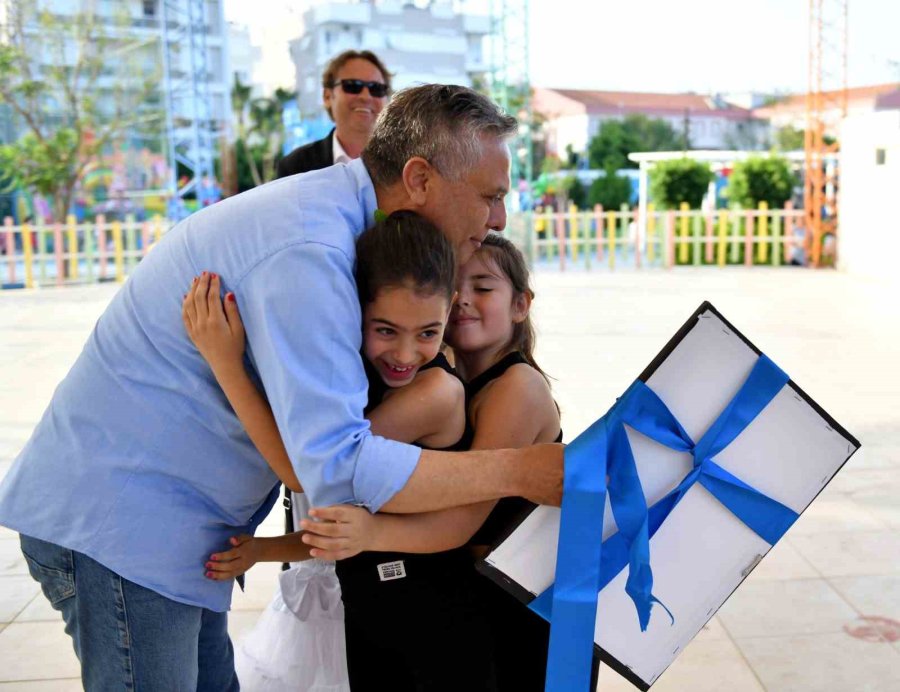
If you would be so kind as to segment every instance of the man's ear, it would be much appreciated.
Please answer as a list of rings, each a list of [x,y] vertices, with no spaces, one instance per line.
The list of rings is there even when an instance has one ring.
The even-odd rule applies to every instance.
[[[513,300],[513,323],[522,323],[528,316],[533,297],[530,292],[526,291],[516,295]]]
[[[402,173],[402,181],[410,202],[417,207],[425,206],[428,196],[428,192],[436,172],[429,162],[421,157],[413,157],[405,163]]]
[[[333,100],[333,89],[329,88],[324,88],[322,96],[323,105],[330,118],[334,121],[333,114],[331,108]]]

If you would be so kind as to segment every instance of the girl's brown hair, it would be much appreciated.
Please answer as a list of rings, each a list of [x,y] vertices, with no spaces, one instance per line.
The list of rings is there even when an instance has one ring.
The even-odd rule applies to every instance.
[[[385,288],[408,287],[423,295],[445,295],[449,306],[455,292],[456,274],[456,259],[454,246],[434,225],[414,212],[402,210],[393,213],[363,233],[357,241],[357,256],[356,279],[360,301],[363,306],[375,300],[379,292]]]
[[[502,273],[510,280],[514,293],[514,300],[517,295],[526,295],[532,300],[535,294],[530,284],[530,273],[525,258],[519,249],[508,239],[495,233],[491,233],[483,240],[481,248],[477,252],[482,258],[491,260]],[[537,364],[533,355],[536,339],[534,326],[529,312],[522,322],[514,324],[512,333],[506,349],[519,351],[527,363],[541,374],[549,384],[549,377]]]

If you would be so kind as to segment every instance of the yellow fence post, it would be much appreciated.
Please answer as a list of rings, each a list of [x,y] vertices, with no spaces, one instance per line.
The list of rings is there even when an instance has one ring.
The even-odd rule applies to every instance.
[[[758,207],[759,215],[757,225],[758,240],[757,247],[757,264],[768,264],[768,256],[769,244],[768,240],[769,232],[769,223],[768,203],[764,200],[759,202]]]
[[[25,282],[25,288],[34,288],[32,234],[29,223],[22,223],[21,232],[24,260]]]
[[[650,202],[647,206],[646,217],[646,222],[647,264],[651,266],[655,258],[655,237],[656,225],[655,206]]]
[[[679,207],[680,216],[679,221],[679,236],[678,259],[678,263],[683,264],[687,264],[689,257],[689,248],[688,239],[690,230],[689,206],[686,202],[682,202]]]
[[[125,279],[124,260],[123,252],[124,252],[121,220],[114,220],[111,225],[111,229],[113,238],[114,252],[115,275],[117,283],[123,283]]]
[[[718,227],[717,250],[717,263],[719,267],[724,267],[726,263],[727,237],[728,225],[728,209],[721,209],[719,212]]]

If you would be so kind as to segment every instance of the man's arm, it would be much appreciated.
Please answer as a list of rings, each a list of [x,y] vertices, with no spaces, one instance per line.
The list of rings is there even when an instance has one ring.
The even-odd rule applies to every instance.
[[[508,496],[522,496],[540,503],[560,504],[562,484],[562,447],[555,445],[513,450],[454,453],[426,451],[371,435],[362,413],[366,398],[366,380],[359,352],[361,341],[361,314],[352,273],[352,261],[338,249],[317,243],[299,243],[268,257],[239,282],[234,291],[241,309],[249,347],[258,370],[295,472],[314,505],[361,503],[371,511],[414,512],[435,510]]]
[[[563,444],[541,444],[518,449],[489,450],[464,452],[446,452],[423,450],[418,464],[403,488],[381,507],[381,512],[406,513],[431,511],[511,496],[520,496],[537,503],[557,506],[561,504],[563,484]]]

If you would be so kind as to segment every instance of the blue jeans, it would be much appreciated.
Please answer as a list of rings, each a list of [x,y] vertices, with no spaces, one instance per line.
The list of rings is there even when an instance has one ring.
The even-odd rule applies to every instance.
[[[227,631],[227,614],[179,603],[125,579],[83,554],[21,534],[21,547],[32,576],[39,584],[53,607],[61,613],[82,669],[82,681],[86,691],[186,692],[192,691],[228,692],[239,689],[234,667],[232,646]]]

